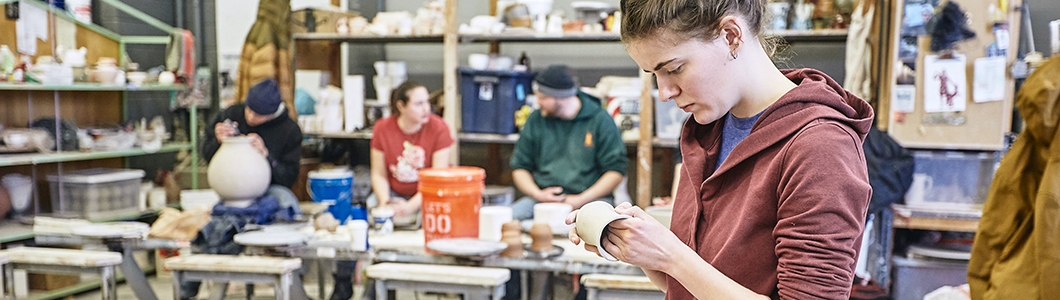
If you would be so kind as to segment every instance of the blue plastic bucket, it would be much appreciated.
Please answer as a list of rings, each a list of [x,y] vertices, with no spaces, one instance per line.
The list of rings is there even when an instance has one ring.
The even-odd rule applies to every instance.
[[[314,202],[331,205],[328,210],[341,224],[346,224],[347,220],[351,217],[352,203],[352,195],[353,173],[345,170],[329,171],[311,171],[308,175],[308,192]]]

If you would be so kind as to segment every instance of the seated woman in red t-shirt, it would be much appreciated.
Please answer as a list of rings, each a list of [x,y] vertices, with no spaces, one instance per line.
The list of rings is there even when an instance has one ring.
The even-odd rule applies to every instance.
[[[412,81],[406,81],[395,89],[391,95],[390,106],[391,116],[378,120],[374,126],[370,147],[371,177],[373,193],[368,199],[368,206],[388,207],[393,209],[395,225],[403,225],[416,222],[416,213],[420,210],[421,198],[417,191],[419,170],[425,168],[449,167],[450,148],[455,142],[442,118],[432,113],[429,101],[429,93],[425,86]]]

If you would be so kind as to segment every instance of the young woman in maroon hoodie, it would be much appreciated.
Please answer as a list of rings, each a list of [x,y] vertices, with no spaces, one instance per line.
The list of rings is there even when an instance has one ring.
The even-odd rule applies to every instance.
[[[685,123],[681,136],[681,149],[684,160],[670,230],[636,207],[623,203],[615,211],[634,217],[613,222],[601,246],[620,260],[641,267],[651,280],[667,293],[667,299],[709,298],[714,299],[848,299],[870,194],[862,143],[874,117],[870,106],[821,72],[809,69],[777,70],[762,39],[765,0],[621,0],[622,38],[630,55],[643,70],[656,76],[661,100],[672,101],[693,116]],[[573,229],[570,239],[577,244],[581,239]],[[574,222],[578,212],[573,212],[567,222]]]

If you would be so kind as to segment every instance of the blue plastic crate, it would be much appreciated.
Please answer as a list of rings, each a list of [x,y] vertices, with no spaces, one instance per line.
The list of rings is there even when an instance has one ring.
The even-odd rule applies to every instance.
[[[462,117],[462,132],[509,134],[517,132],[514,122],[514,113],[526,103],[526,97],[532,93],[531,84],[535,73],[506,71],[478,70],[462,68],[457,70],[460,75],[460,92],[462,99],[461,113]]]

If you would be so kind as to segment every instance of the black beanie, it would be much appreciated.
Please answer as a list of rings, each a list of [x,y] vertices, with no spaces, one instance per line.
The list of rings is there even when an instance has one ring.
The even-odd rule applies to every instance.
[[[245,102],[247,107],[259,115],[272,115],[277,111],[282,101],[279,89],[277,83],[272,78],[267,78],[254,85],[248,90]]]
[[[577,79],[573,72],[568,66],[560,64],[549,65],[546,70],[540,72],[535,76],[534,81],[538,84],[537,91],[548,96],[556,98],[567,98],[575,95],[578,89],[578,84]]]

